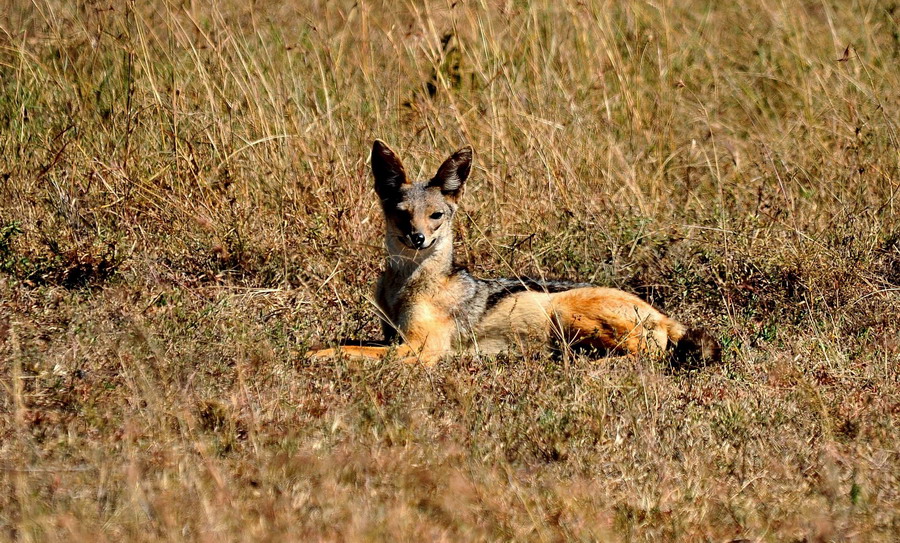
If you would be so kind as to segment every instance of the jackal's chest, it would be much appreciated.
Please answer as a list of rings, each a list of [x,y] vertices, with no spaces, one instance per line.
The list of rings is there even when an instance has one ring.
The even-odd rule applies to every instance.
[[[422,325],[443,327],[442,333],[455,337],[462,335],[470,328],[475,316],[465,291],[465,286],[453,281],[445,281],[439,284],[422,284],[415,282],[395,282],[388,274],[380,279],[376,292],[376,299],[382,316],[384,332],[387,340],[394,340],[397,331],[405,335]]]

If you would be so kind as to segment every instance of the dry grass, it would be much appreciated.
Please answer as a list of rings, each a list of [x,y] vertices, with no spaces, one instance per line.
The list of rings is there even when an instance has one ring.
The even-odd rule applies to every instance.
[[[78,2],[13,0],[0,19],[0,538],[15,540],[327,540],[896,541],[900,532],[900,329],[896,317],[900,294],[900,4],[885,1],[749,2],[324,2]],[[654,364],[542,358],[457,359],[429,368],[343,361],[311,364],[303,359],[309,345],[342,337],[378,338],[369,292],[380,269],[381,223],[365,159],[374,136],[394,144],[415,174],[428,175],[448,153],[470,142],[478,160],[460,222],[460,254],[479,275],[528,274],[592,281],[636,291],[681,320],[708,323],[727,347],[724,365],[679,373]]]

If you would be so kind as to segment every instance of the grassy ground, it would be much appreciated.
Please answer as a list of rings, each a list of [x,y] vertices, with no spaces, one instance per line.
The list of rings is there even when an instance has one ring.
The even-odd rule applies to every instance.
[[[900,297],[900,3],[886,1],[434,2],[121,2],[12,0],[0,20],[0,538],[27,541],[315,540],[896,541],[900,532],[900,327],[896,320]],[[381,221],[365,159],[375,136],[400,150],[409,170],[425,177],[454,149],[472,143],[478,155],[459,226],[459,255],[480,276],[520,274],[591,281],[637,292],[680,320],[709,325],[726,347],[723,365],[678,372],[655,363],[538,357],[456,358],[430,368],[348,361],[306,362],[309,346],[343,337],[379,338],[370,292],[381,265]]]

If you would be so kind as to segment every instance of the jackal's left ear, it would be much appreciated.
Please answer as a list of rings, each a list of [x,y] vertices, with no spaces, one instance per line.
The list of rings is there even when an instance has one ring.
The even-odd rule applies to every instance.
[[[471,146],[466,146],[455,153],[442,164],[434,178],[429,182],[429,186],[438,187],[445,196],[455,199],[461,195],[464,184],[470,173],[473,157],[473,152]]]

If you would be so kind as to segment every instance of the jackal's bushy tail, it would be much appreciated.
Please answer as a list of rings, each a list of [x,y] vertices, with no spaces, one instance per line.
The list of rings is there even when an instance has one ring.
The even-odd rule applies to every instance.
[[[707,329],[699,327],[688,328],[674,320],[669,319],[666,326],[669,337],[673,345],[672,353],[674,361],[679,366],[716,363],[721,360],[721,346],[719,342]]]

